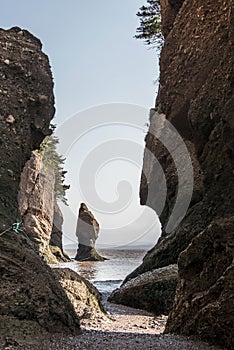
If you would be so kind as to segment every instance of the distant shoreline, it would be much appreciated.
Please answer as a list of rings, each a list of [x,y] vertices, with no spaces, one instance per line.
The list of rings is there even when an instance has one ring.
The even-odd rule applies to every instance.
[[[152,245],[132,246],[101,246],[97,245],[94,247],[98,250],[134,250],[147,251],[153,248],[153,246]],[[75,250],[77,249],[77,245],[64,245],[63,248],[66,251]]]

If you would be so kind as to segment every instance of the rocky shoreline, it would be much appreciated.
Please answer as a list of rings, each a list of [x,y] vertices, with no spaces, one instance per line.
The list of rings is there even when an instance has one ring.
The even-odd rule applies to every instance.
[[[69,336],[70,337],[54,336],[49,340],[43,342],[39,345],[34,344],[25,346],[19,346],[18,349],[25,350],[75,350],[80,349],[84,350],[127,349],[125,350],[134,349],[175,350],[221,350],[218,347],[210,346],[204,342],[196,341],[191,338],[167,334],[163,334],[167,320],[167,316],[160,316],[156,317],[151,313],[141,310],[111,303],[107,301],[109,294],[103,296],[103,303],[108,314],[97,314],[90,318],[85,318],[81,319],[81,326],[82,334],[77,337]]]
[[[146,143],[140,189],[141,204],[151,207],[159,216],[162,227],[162,235],[154,248],[146,254],[142,264],[126,278],[122,287],[115,292],[116,301],[124,295],[126,306],[109,303],[105,294],[101,300],[108,313],[104,312],[99,293],[90,283],[69,269],[54,270],[47,264],[69,260],[62,251],[62,218],[54,200],[55,173],[48,167],[46,173],[42,171],[42,161],[39,150],[44,139],[52,134],[53,129],[50,123],[55,113],[52,75],[48,58],[43,52],[41,42],[26,30],[16,27],[6,30],[0,29],[0,265],[1,278],[0,291],[0,345],[5,349],[39,350],[94,349],[219,350],[214,346],[195,340],[191,336],[232,350],[234,343],[233,332],[234,296],[233,292],[234,270],[233,258],[234,254],[234,198],[233,194],[234,182],[234,132],[233,113],[234,109],[233,84],[234,79],[233,50],[233,8],[231,0],[161,0],[162,28],[165,41],[160,60],[160,86],[155,107],[151,109],[149,131],[145,139]],[[105,260],[94,250],[99,231],[99,224],[83,202],[78,218],[77,233],[79,243],[76,260]],[[192,196],[187,212],[183,216],[179,209],[172,222],[179,224],[167,232],[167,226],[180,193],[180,206],[186,200],[189,185],[181,174],[186,175],[188,170],[184,164],[184,149],[176,146],[173,138],[179,132],[191,159],[194,184]],[[167,127],[169,123],[175,127],[169,145],[176,151],[181,168],[179,173],[169,148],[160,141],[160,136],[168,132]],[[163,213],[158,209],[160,181],[164,181],[156,169],[159,162],[163,170],[167,186],[167,193]],[[169,289],[170,304],[156,310],[157,305]],[[158,315],[129,307],[129,305],[153,311]],[[155,161],[148,157],[149,152],[154,155]],[[169,312],[168,318],[160,314]]]

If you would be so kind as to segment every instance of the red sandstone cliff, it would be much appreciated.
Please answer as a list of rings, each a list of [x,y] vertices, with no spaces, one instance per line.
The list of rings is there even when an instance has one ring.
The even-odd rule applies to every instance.
[[[28,32],[19,28],[13,28],[9,30],[0,30],[0,156],[1,160],[0,169],[0,229],[1,233],[11,226],[19,217],[17,198],[21,173],[26,162],[30,158],[32,150],[38,148],[44,137],[51,133],[49,126],[54,113],[53,83],[48,58],[41,50],[41,42]],[[75,333],[80,333],[79,319],[60,284],[56,279],[53,272],[34,251],[32,243],[24,234],[15,232],[10,229],[0,236],[0,264],[1,274],[0,297],[0,344],[4,346],[6,337],[21,342],[31,339],[43,338],[52,332]]]
[[[162,24],[165,42],[160,59],[160,86],[155,108],[151,113],[150,128],[146,140],[146,147],[160,163],[165,175],[167,190],[166,202],[162,213],[159,212],[158,202],[162,180],[154,163],[150,162],[145,152],[140,191],[141,203],[150,206],[159,214],[162,225],[162,235],[155,247],[146,256],[141,266],[128,276],[128,280],[147,271],[179,262],[179,284],[174,304],[168,319],[166,331],[189,335],[196,335],[208,341],[230,348],[234,347],[232,335],[234,327],[233,259],[234,231],[234,176],[234,97],[233,93],[234,83],[234,63],[233,59],[234,21],[233,1],[229,0],[208,1],[198,0],[162,0],[161,4],[162,10]],[[177,130],[182,137],[192,160],[194,175],[194,184],[193,195],[186,216],[172,232],[166,232],[166,228],[176,201],[178,190],[178,171],[170,151],[150,132],[155,125],[160,114],[164,116]],[[183,152],[178,157],[183,165]]]

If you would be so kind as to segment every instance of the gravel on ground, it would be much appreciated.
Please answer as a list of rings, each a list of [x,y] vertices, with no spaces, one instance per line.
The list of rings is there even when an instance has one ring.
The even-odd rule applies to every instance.
[[[169,334],[163,334],[167,318],[166,316],[154,317],[154,315],[148,312],[131,308],[107,302],[107,295],[104,295],[103,301],[107,314],[97,314],[87,315],[81,321],[82,334],[78,336],[58,336],[54,335],[50,340],[46,340],[40,344],[26,345],[17,348],[23,350],[75,350],[79,349],[90,350],[115,350],[136,349],[146,350],[150,349],[159,350],[220,350],[218,348],[199,341],[193,340],[187,337]],[[7,349],[13,349],[11,346]]]

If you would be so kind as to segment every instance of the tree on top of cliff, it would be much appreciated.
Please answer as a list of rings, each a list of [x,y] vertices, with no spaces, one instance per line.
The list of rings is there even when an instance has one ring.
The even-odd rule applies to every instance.
[[[43,156],[43,161],[44,167],[49,166],[53,169],[54,169],[55,177],[55,186],[54,190],[55,194],[55,198],[60,200],[65,204],[67,205],[66,190],[70,188],[70,186],[64,184],[65,178],[67,171],[64,171],[64,168],[63,168],[65,160],[62,156],[58,154],[57,150],[57,146],[59,142],[59,140],[56,136],[52,135],[47,137],[46,137],[42,144],[41,145],[40,150]]]
[[[143,39],[147,45],[151,45],[151,46],[160,50],[163,44],[164,39],[161,30],[161,23],[160,4],[160,0],[147,0],[147,4],[140,8],[137,14],[140,20],[140,26],[136,29],[137,34],[135,36],[136,39]]]

